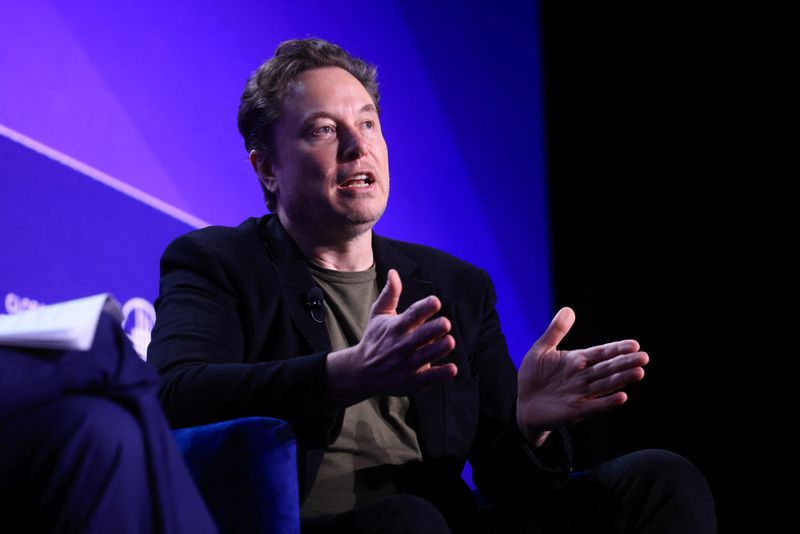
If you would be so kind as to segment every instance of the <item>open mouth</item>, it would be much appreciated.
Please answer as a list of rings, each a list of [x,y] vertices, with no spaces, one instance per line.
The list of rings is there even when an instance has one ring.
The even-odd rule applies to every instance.
[[[374,178],[371,174],[365,173],[356,174],[339,184],[338,187],[344,189],[353,189],[364,188],[368,187],[375,182]]]

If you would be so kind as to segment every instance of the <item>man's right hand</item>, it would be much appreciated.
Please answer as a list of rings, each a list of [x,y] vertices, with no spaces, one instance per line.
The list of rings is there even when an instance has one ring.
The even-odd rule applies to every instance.
[[[362,339],[356,346],[330,353],[326,361],[329,399],[340,409],[375,395],[404,396],[423,388],[429,384],[453,378],[458,371],[454,363],[435,366],[430,365],[451,352],[455,346],[455,339],[449,334],[451,322],[444,317],[428,320],[442,308],[438,297],[430,296],[416,302],[399,315],[396,310],[402,289],[402,284],[396,269],[388,272],[387,282],[371,309],[369,320]]]

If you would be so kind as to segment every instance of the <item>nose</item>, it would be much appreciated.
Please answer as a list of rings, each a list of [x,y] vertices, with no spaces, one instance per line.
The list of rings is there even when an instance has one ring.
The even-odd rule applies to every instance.
[[[366,155],[368,151],[368,146],[365,138],[361,133],[354,129],[348,129],[340,134],[340,159],[344,161],[354,161]]]

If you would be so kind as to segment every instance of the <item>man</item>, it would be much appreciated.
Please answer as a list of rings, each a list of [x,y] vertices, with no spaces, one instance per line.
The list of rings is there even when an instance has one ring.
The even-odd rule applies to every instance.
[[[713,532],[713,503],[703,478],[687,461],[663,451],[633,454],[579,476],[571,476],[563,426],[625,403],[624,387],[643,378],[648,357],[632,339],[576,351],[563,351],[556,348],[575,320],[572,310],[563,308],[527,354],[517,375],[499,326],[492,283],[483,271],[436,250],[378,237],[371,231],[386,207],[389,190],[388,150],[382,135],[375,68],[320,39],[288,41],[250,77],[241,100],[238,124],[272,215],[246,221],[236,228],[212,227],[185,235],[171,244],[163,256],[158,316],[148,356],[162,374],[161,397],[173,425],[185,426],[251,415],[266,415],[288,420],[297,433],[304,531],[357,532],[436,532],[518,528],[660,530]],[[481,513],[459,475],[467,458],[471,461],[477,487],[496,507]]]

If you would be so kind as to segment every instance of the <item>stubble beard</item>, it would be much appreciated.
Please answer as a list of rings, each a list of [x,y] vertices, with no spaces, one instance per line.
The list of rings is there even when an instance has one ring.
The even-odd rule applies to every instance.
[[[353,239],[368,231],[370,231],[382,216],[386,208],[386,202],[381,208],[364,212],[349,212],[341,215],[341,222],[340,229],[346,234],[341,236],[348,240]]]
[[[291,227],[309,237],[314,236],[313,240],[321,240],[322,242],[333,243],[350,241],[371,230],[385,212],[388,202],[389,185],[387,180],[386,198],[382,205],[377,207],[362,207],[354,211],[340,211],[328,208],[323,211],[327,214],[315,213],[309,217],[309,212],[304,209],[293,205],[294,209],[284,210],[283,214],[278,213],[284,227]],[[276,213],[282,211],[277,208]]]
[[[350,241],[371,230],[385,212],[386,204],[386,203],[376,209],[362,209],[358,211],[352,211],[344,212],[332,210],[325,215],[317,213],[316,216],[309,217],[309,213],[304,210],[293,210],[289,212],[277,210],[282,223],[286,227],[301,233],[315,242],[332,244]]]
[[[356,238],[365,232],[370,231],[383,215],[387,207],[389,195],[389,181],[387,177],[386,184],[386,193],[385,200],[381,206],[375,209],[368,208],[363,210],[341,214],[341,226],[346,233],[345,238],[350,239]]]

